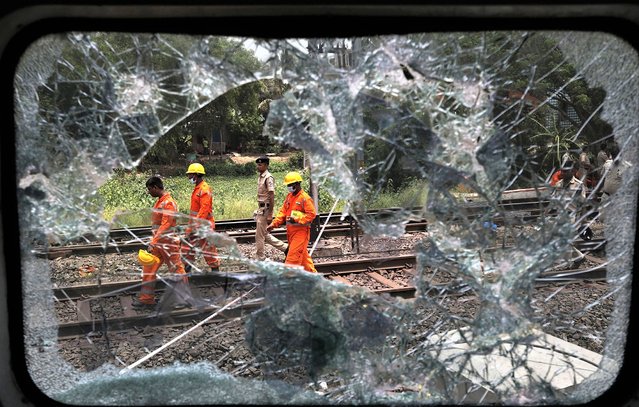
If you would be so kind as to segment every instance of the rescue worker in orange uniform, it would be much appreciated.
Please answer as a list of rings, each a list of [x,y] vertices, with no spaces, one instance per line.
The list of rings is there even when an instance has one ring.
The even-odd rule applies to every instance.
[[[188,282],[184,266],[180,257],[180,240],[176,228],[176,215],[178,211],[178,205],[169,192],[165,191],[162,180],[156,176],[152,176],[146,182],[147,191],[153,198],[158,198],[153,207],[151,218],[152,237],[147,250],[160,260],[153,265],[143,266],[142,285],[139,296],[133,302],[133,308],[153,308],[156,304],[154,289],[157,272],[161,265],[166,263],[170,272],[184,275],[183,282]]]
[[[289,192],[279,212],[267,228],[267,232],[271,232],[275,228],[280,226],[286,223],[288,245],[288,252],[285,260],[285,264],[290,264],[301,265],[306,270],[310,272],[316,272],[313,262],[308,252],[308,246],[310,239],[310,229],[311,223],[316,216],[316,211],[314,203],[311,197],[301,189],[302,176],[297,172],[289,172],[284,179],[284,183],[287,187]]]
[[[185,262],[185,269],[189,274],[194,263],[196,252],[198,249],[202,251],[204,259],[213,272],[219,271],[220,262],[218,256],[218,251],[214,244],[210,243],[207,238],[208,232],[215,230],[215,222],[212,211],[213,200],[211,188],[203,178],[205,171],[203,166],[198,163],[192,163],[188,168],[186,173],[191,183],[195,186],[191,196],[189,221],[185,233],[185,244],[182,245],[182,256]]]

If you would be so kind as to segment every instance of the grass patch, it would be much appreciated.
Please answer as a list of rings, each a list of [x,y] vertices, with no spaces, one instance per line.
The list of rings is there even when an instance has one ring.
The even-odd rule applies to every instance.
[[[98,190],[96,200],[101,200],[104,205],[103,218],[110,222],[115,215],[113,228],[144,226],[150,224],[150,209],[156,200],[148,195],[145,184],[152,172],[148,171],[143,173],[127,172],[118,172]],[[213,211],[216,221],[251,218],[256,207],[257,172],[250,175],[216,175],[204,177],[213,190]],[[377,209],[393,207],[410,207],[426,205],[426,193],[425,182],[415,181],[400,191],[382,193],[367,201],[366,208]],[[165,189],[169,191],[178,204],[180,213],[184,215],[178,223],[182,223],[187,219],[190,208],[190,199],[193,188],[185,175],[164,178]],[[277,212],[284,201],[287,191],[283,184],[283,179],[289,168],[281,171],[272,171],[276,184],[275,204]],[[319,212],[329,212],[334,202],[334,198],[321,190]],[[303,189],[310,193],[308,178],[304,175]],[[345,203],[339,202],[335,210],[337,213],[343,209]]]

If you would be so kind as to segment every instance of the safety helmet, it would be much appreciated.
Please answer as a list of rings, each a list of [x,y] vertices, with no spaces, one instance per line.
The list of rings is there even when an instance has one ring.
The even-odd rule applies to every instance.
[[[159,262],[160,260],[158,257],[152,254],[145,250],[141,249],[140,249],[138,253],[138,260],[141,265],[146,266],[151,266]]]
[[[205,171],[203,165],[199,163],[194,163],[190,164],[187,170],[186,174],[194,174],[192,173],[205,175]]]
[[[297,172],[293,171],[286,174],[284,178],[284,184],[288,186],[289,185],[298,182],[302,182],[302,178],[300,174]]]

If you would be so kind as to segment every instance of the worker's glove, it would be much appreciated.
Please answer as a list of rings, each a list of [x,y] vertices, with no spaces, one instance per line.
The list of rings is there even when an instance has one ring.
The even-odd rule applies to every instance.
[[[275,227],[271,224],[269,224],[266,229],[268,231],[266,232],[271,232],[274,228]]]
[[[153,244],[149,243],[146,248],[147,252],[152,253],[155,247]]]

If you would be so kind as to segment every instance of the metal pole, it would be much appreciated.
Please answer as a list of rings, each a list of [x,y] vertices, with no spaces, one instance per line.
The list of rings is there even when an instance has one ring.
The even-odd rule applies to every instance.
[[[329,221],[336,206],[340,199],[336,199],[327,217],[325,222],[322,227],[309,253],[311,257],[325,228]]]
[[[312,179],[312,167],[310,159],[307,159],[307,155],[304,151],[304,158],[305,168],[307,167],[309,170],[309,179],[311,196],[314,202],[315,210],[319,215],[319,192],[317,186]],[[311,241],[313,241],[317,239],[319,235],[319,229],[320,217],[316,215],[316,218],[312,221],[311,226],[311,231],[309,245]]]

